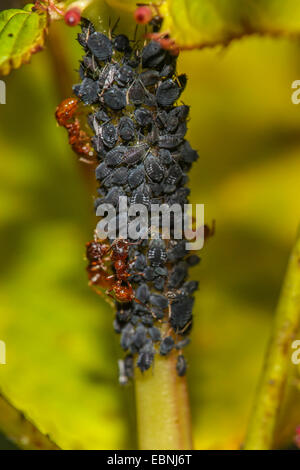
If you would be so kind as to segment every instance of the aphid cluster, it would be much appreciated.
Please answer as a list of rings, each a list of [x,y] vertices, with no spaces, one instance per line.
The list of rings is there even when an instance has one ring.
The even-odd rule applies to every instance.
[[[176,57],[157,42],[151,41],[144,44],[130,41],[125,35],[106,35],[96,31],[90,21],[82,20],[82,30],[77,39],[86,52],[80,64],[81,83],[73,87],[75,95],[92,110],[87,118],[94,135],[92,142],[98,161],[95,178],[99,181],[98,195],[95,204],[110,203],[117,209],[117,225],[122,222],[119,211],[119,196],[127,196],[129,204],[144,204],[149,210],[152,203],[179,204],[183,207],[188,201],[189,190],[186,186],[188,179],[187,173],[199,156],[185,139],[189,107],[182,103],[176,105],[186,84],[186,75],[176,75]],[[160,231],[157,239],[148,239],[139,241],[118,239],[103,241],[95,239],[87,245],[88,273],[91,285],[114,298],[117,310],[114,326],[115,331],[120,335],[121,346],[128,354],[120,363],[120,383],[126,383],[132,376],[136,364],[143,372],[151,367],[155,354],[164,356],[177,351],[177,372],[180,377],[185,374],[187,364],[181,351],[188,342],[187,336],[191,329],[192,323],[193,294],[197,288],[197,282],[188,280],[188,269],[199,262],[199,257],[186,251],[185,240],[176,240],[171,226],[171,240],[162,239]]]

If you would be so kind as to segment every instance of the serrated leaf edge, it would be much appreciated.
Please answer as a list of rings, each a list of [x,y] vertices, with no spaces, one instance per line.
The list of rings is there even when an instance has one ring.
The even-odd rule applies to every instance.
[[[48,30],[47,26],[47,22],[45,20],[45,25],[43,28],[41,33],[37,35],[33,42],[35,44],[25,52],[23,54],[12,56],[5,60],[2,64],[0,62],[0,75],[7,76],[13,69],[17,69],[21,67],[21,65],[25,64],[30,62],[32,55],[42,50],[44,46],[46,35]],[[13,18],[18,14],[27,14],[29,19],[31,13],[24,10],[20,10],[14,14],[9,20],[9,22]],[[6,26],[0,31],[0,34]],[[28,19],[25,19],[24,21],[24,22]]]

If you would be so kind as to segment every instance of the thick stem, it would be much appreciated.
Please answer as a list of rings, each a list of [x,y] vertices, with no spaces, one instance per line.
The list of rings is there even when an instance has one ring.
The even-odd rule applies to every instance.
[[[166,450],[170,449],[177,450],[187,450],[192,449],[191,423],[187,385],[185,377],[179,377],[176,372],[176,355],[175,352],[167,357],[156,356],[154,370],[150,369],[143,373],[138,370],[136,372],[135,386],[139,443],[139,448],[143,450]]]
[[[265,364],[254,405],[247,436],[246,442],[244,448],[248,450],[267,450],[272,448],[273,443],[275,426],[283,395],[287,376],[288,367],[292,352],[291,345],[294,339],[300,324],[300,234],[298,233],[297,239],[289,261],[288,267],[276,313],[274,327],[266,357]]]
[[[22,413],[15,408],[0,394],[0,430],[13,442],[20,448],[26,450],[59,450],[58,446],[50,440],[48,436],[43,434],[29,421],[25,417]]]

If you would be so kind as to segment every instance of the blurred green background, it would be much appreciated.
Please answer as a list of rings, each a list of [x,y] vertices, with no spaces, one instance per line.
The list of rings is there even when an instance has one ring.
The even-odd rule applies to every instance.
[[[75,40],[77,30],[55,23],[45,52],[35,55],[31,62],[5,79],[7,87],[7,105],[0,105],[0,238],[0,337],[7,345],[7,365],[0,367],[0,388],[6,396],[59,445],[66,449],[135,449],[136,445],[133,387],[121,388],[117,382],[117,360],[122,354],[112,327],[113,314],[104,302],[87,287],[83,246],[91,237],[95,224],[93,209],[95,186],[92,171],[79,162],[68,146],[65,130],[56,126],[54,114],[57,104],[71,93],[71,85],[78,80],[76,71],[81,51]],[[205,203],[206,222],[216,219],[216,236],[208,242],[201,264],[191,274],[201,282],[197,297],[192,343],[187,352],[195,448],[200,449],[238,449],[242,442],[287,261],[299,221],[300,180],[300,107],[291,103],[291,83],[300,77],[299,44],[285,40],[252,37],[232,43],[231,47],[181,53],[178,72],[188,72],[189,82],[182,100],[191,107],[188,137],[201,156],[191,173],[192,203]],[[300,410],[296,371],[291,367],[290,393],[278,432],[278,442],[281,447],[290,444],[296,426],[300,421]]]

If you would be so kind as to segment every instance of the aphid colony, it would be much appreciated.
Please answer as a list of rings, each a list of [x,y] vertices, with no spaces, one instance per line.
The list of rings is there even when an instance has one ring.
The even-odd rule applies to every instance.
[[[98,195],[94,206],[104,203],[111,203],[117,210],[117,225],[119,217],[118,206],[120,196],[126,196],[131,204],[142,204],[150,209],[152,203],[178,204],[182,206],[188,202],[187,173],[198,156],[185,139],[189,107],[182,103],[175,106],[186,84],[186,75],[176,75],[176,57],[154,40],[144,44],[131,41],[124,35],[105,35],[96,31],[90,21],[82,20],[82,30],[77,39],[86,52],[80,64],[81,83],[74,86],[73,90],[78,99],[91,110],[87,120],[93,132],[92,142],[97,158],[96,178],[99,182]],[[189,343],[187,337],[192,325],[193,292],[199,287],[197,282],[187,280],[189,267],[196,265],[200,259],[195,254],[186,252],[185,241],[172,239],[174,227],[171,227],[171,240],[163,240],[160,234],[158,239],[134,240],[115,239],[103,241],[96,238],[87,244],[88,272],[90,285],[101,294],[114,299],[117,311],[113,329],[120,335],[121,346],[128,353],[124,360],[119,361],[120,383],[125,383],[133,376],[135,364],[144,372],[152,366],[155,353],[164,356],[177,351],[177,372],[180,377],[186,373],[186,362],[181,350]],[[62,125],[66,126],[71,121],[64,118]]]

